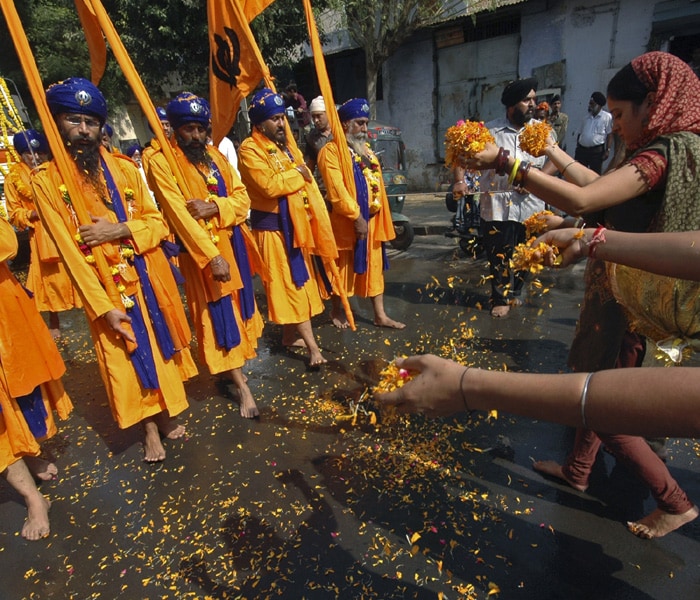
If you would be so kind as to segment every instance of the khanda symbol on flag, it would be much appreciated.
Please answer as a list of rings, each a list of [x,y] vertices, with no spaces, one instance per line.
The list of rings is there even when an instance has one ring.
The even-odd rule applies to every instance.
[[[240,64],[240,43],[237,35],[235,31],[228,27],[224,27],[225,37],[215,32],[213,34],[213,39],[215,44],[216,50],[212,51],[211,62],[212,73],[220,80],[227,83],[232,89],[236,84],[236,80],[241,73]]]

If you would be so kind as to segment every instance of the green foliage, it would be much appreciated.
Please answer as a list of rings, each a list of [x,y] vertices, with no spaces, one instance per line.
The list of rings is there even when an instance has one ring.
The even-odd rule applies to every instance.
[[[167,82],[170,74],[175,72],[183,88],[204,95],[208,95],[208,77],[209,55],[207,28],[206,0],[103,0],[103,4],[153,99],[163,99],[162,85]],[[42,80],[47,84],[72,76],[90,77],[89,58],[84,36],[72,0],[23,0],[15,3],[33,49]],[[273,70],[277,67],[291,67],[298,58],[293,49],[308,39],[301,0],[276,0],[253,22],[252,27],[264,58]],[[23,75],[3,19],[0,23],[0,51],[3,57],[0,66],[0,74],[15,80],[26,102],[30,102]],[[115,60],[108,50],[108,67],[100,86],[112,104],[125,102],[131,96],[128,87]],[[329,0],[315,0],[314,10],[321,10],[328,5]]]

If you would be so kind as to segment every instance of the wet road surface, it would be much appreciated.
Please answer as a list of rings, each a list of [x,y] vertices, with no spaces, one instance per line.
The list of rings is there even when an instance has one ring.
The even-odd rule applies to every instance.
[[[280,348],[280,328],[268,324],[258,357],[245,369],[262,417],[252,421],[241,419],[230,383],[204,373],[188,384],[187,439],[166,442],[167,460],[159,465],[143,464],[139,430],[119,431],[112,421],[81,312],[73,311],[63,318],[67,328],[60,345],[69,371],[64,380],[76,406],[70,419],[59,424],[59,434],[45,445],[59,467],[59,477],[40,486],[52,503],[50,538],[27,543],[18,535],[26,510],[5,483],[0,488],[0,599],[186,598],[353,598],[659,599],[700,597],[700,525],[697,521],[659,540],[643,541],[628,533],[623,522],[641,517],[655,508],[647,492],[606,453],[601,453],[588,493],[582,494],[532,471],[532,459],[563,458],[573,441],[573,430],[530,419],[480,414],[433,421],[413,416],[372,426],[369,415],[360,413],[355,426],[347,418],[352,406],[395,355],[429,351],[493,369],[563,371],[581,299],[582,267],[543,276],[524,304],[502,320],[492,320],[486,309],[485,263],[465,258],[451,239],[419,235],[407,252],[391,251],[385,302],[389,315],[409,325],[401,332],[373,327],[369,301],[353,299],[358,331],[336,331],[325,314],[313,323],[329,365],[315,371],[307,369],[304,353]],[[700,448],[693,440],[670,440],[669,468],[692,499],[700,500]],[[449,220],[441,195],[410,196],[404,212],[417,224],[440,226]]]

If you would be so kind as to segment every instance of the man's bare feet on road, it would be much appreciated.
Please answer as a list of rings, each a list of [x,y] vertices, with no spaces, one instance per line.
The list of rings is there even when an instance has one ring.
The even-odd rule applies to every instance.
[[[58,473],[58,469],[54,463],[42,458],[38,456],[23,456],[24,460],[28,468],[35,478],[44,481],[48,481],[54,479]]]
[[[375,317],[374,322],[375,326],[391,328],[399,330],[403,329],[407,326],[403,323],[399,322],[392,319],[387,316],[382,317]]]
[[[509,314],[510,310],[510,305],[502,305],[504,306],[499,305],[492,308],[490,313],[492,317],[497,318],[504,318]]]
[[[588,486],[574,483],[565,476],[562,465],[552,460],[548,460],[544,461],[538,461],[534,462],[533,467],[538,472],[563,480],[570,486],[578,491],[585,492]]]
[[[156,423],[159,433],[164,437],[171,440],[180,439],[186,435],[186,430],[185,426],[179,423],[176,418],[172,418],[164,411],[154,416],[154,422]]]
[[[343,329],[347,329],[349,326],[349,322],[344,312],[340,311],[336,312],[337,311],[331,311],[331,319],[332,323],[336,328]]]
[[[688,523],[692,521],[698,517],[699,511],[697,506],[693,506],[687,512],[680,514],[670,514],[658,508],[647,516],[636,522],[627,522],[628,529],[635,535],[644,539],[650,539],[662,537]]]
[[[251,419],[259,416],[260,414],[259,410],[254,400],[251,392],[248,386],[246,385],[238,388],[240,406],[239,404],[240,416]]]
[[[151,463],[163,461],[166,457],[166,453],[161,441],[160,432],[154,418],[148,418],[143,421],[145,434],[144,441],[144,461]]]
[[[27,502],[28,514],[21,531],[21,536],[28,540],[33,541],[48,537],[50,531],[50,526],[48,514],[51,505],[50,501],[38,492],[35,497]]]
[[[314,350],[316,351],[310,351],[309,365],[313,367],[319,366],[328,362],[327,359],[324,358],[319,349]]]

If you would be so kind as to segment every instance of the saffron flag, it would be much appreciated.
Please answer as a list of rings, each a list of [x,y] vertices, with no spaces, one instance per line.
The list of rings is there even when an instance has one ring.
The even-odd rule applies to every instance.
[[[106,43],[101,29],[93,8],[89,3],[84,0],[75,0],[75,5],[85,34],[91,63],[91,80],[94,85],[98,86],[105,71],[107,58],[107,52]]]
[[[82,191],[75,178],[75,165],[66,148],[55,121],[48,106],[44,89],[34,57],[14,3],[10,0],[2,0],[0,4],[33,100],[38,113],[57,168],[66,187],[79,222],[83,224],[91,223],[92,219],[82,201]],[[92,250],[97,270],[108,295],[116,308],[124,310],[121,295],[116,286],[109,266],[100,246],[94,246]],[[125,339],[128,351],[132,353],[137,345]],[[122,322],[123,327],[128,325]]]
[[[249,25],[249,21],[270,4],[272,0],[248,0],[244,5],[238,0],[208,0],[207,6],[210,52],[210,102],[212,113],[212,136],[215,146],[227,134],[234,122],[242,100],[256,89],[261,80],[270,80],[269,70],[265,64]]]
[[[275,0],[243,0],[243,11],[246,19],[249,24],[253,19],[261,13],[262,13],[265,8],[271,4]]]
[[[332,142],[336,143],[341,150],[339,154],[344,180],[349,193],[354,197],[356,193],[354,182],[353,166],[350,154],[347,150],[347,141],[336,108],[323,54],[321,43],[311,5],[310,0],[303,0],[306,19],[318,82],[324,101],[327,115],[332,132],[333,138]]]

